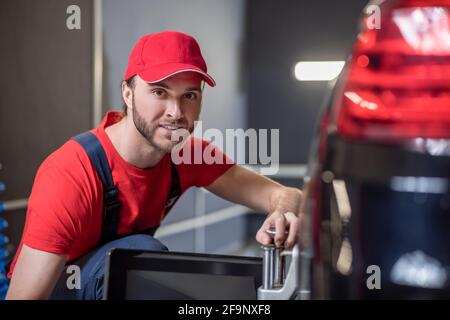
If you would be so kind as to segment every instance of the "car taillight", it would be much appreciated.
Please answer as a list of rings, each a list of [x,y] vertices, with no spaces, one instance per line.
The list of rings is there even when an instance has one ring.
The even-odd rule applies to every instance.
[[[393,141],[419,137],[428,138],[450,138],[450,0],[410,0],[412,1],[387,1],[380,5],[381,19],[378,30],[368,23],[364,23],[346,67],[344,78],[340,91],[333,101],[338,134],[351,138],[370,140]],[[364,19],[372,19],[369,15]]]

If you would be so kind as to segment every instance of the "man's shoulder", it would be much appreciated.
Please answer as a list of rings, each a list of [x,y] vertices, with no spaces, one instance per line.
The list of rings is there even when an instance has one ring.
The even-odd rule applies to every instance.
[[[50,154],[42,163],[39,170],[42,174],[46,171],[53,171],[54,173],[58,173],[62,176],[69,176],[76,180],[86,178],[92,175],[93,169],[90,164],[90,160],[87,154],[81,145],[73,139],[70,139],[61,146]]]
[[[67,164],[74,164],[86,162],[89,159],[86,153],[80,144],[72,139],[70,139],[61,146],[50,154],[45,160],[45,162],[48,162],[59,167],[62,167]]]

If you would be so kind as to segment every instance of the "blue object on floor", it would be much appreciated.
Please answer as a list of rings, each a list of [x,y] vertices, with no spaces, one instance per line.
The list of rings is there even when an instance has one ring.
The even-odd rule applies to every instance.
[[[5,235],[0,233],[0,300],[4,300],[5,296],[8,289],[8,281],[5,268],[6,262],[6,258],[8,257],[9,253],[5,246],[9,241],[8,237]],[[5,230],[8,225],[7,220],[0,218],[0,230]],[[6,188],[4,183],[0,181],[0,192],[3,192]],[[0,201],[0,212],[3,212],[5,209],[4,202]]]

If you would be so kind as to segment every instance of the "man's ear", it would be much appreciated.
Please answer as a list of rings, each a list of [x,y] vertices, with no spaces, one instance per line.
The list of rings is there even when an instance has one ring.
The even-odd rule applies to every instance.
[[[132,108],[132,98],[133,92],[132,88],[129,87],[125,81],[122,81],[121,85],[122,97],[124,101],[129,108]]]

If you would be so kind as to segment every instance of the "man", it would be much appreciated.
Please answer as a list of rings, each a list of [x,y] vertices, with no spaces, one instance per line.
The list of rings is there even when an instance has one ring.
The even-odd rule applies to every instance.
[[[171,158],[171,151],[178,142],[172,135],[181,130],[193,131],[195,121],[199,118],[204,81],[213,88],[215,82],[207,72],[207,67],[196,40],[188,35],[170,30],[143,36],[131,52],[126,73],[122,83],[122,96],[125,104],[124,112],[109,112],[99,126],[86,135],[70,140],[43,162],[36,176],[30,198],[22,241],[9,272],[11,279],[7,299],[98,299],[102,298],[104,256],[108,249],[116,247],[157,250],[168,249],[152,236],[159,224],[180,194],[192,186],[203,187],[223,198],[270,214],[255,237],[260,243],[268,244],[272,241],[265,231],[272,226],[276,228],[275,244],[290,247],[294,244],[299,228],[302,194],[300,190],[286,187],[232,163],[220,150],[204,141],[191,137],[184,142],[182,153],[200,143],[202,150],[213,147],[214,158],[224,160],[211,164],[189,162],[175,165]],[[104,174],[97,174],[96,164],[82,140],[88,136],[101,144],[100,150],[104,150],[116,193],[112,202],[107,199]],[[66,286],[64,267],[71,264],[81,267],[81,288],[70,291]],[[115,224],[107,218],[104,207],[119,203]]]

